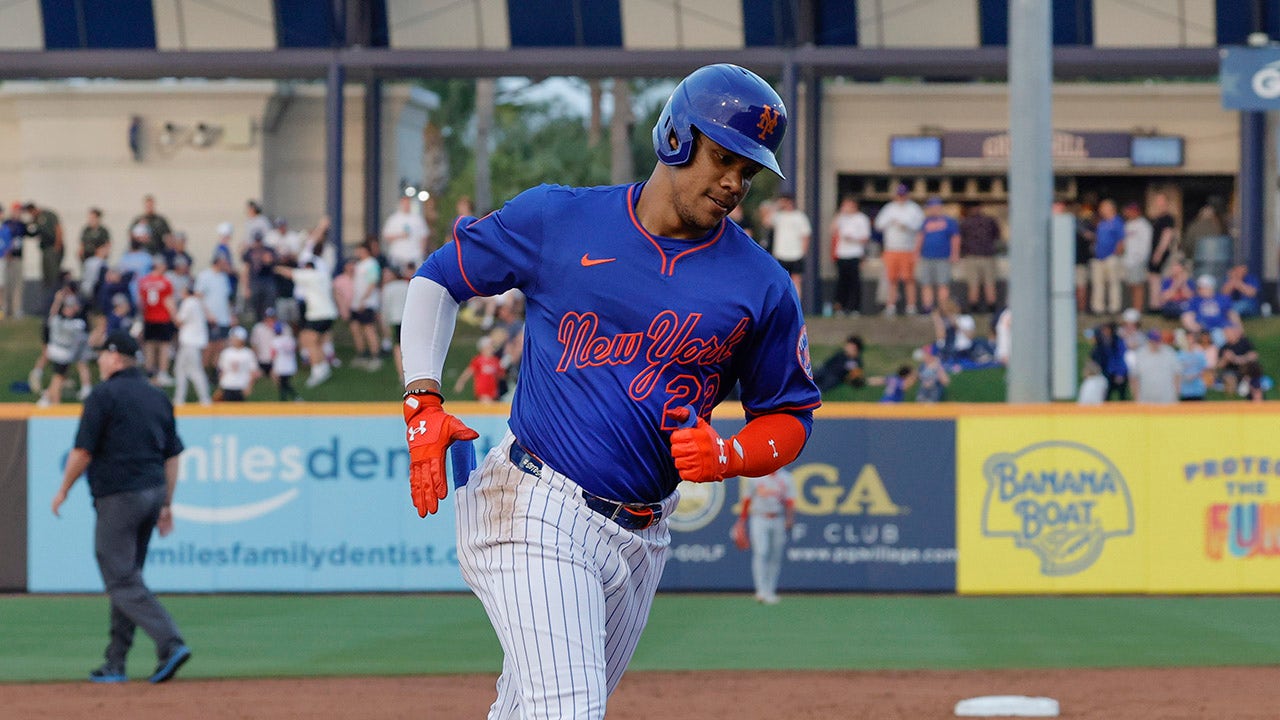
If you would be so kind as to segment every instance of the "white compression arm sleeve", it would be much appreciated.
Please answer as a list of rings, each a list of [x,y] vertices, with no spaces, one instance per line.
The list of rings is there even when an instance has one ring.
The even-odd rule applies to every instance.
[[[430,379],[440,382],[444,363],[455,328],[459,306],[445,287],[427,278],[413,277],[409,285],[401,327],[400,339],[406,385],[416,380]]]

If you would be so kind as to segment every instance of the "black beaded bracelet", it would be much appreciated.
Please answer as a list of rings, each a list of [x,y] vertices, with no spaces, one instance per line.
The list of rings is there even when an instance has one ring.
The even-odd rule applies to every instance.
[[[404,394],[404,400],[414,395],[430,395],[436,397],[442,401],[445,399],[442,393],[437,390],[426,388],[421,389],[407,390]]]

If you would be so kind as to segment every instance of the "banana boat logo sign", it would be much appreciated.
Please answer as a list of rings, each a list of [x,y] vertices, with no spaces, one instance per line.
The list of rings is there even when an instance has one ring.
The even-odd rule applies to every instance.
[[[1079,443],[1064,441],[1047,441],[1028,446],[1016,452],[991,455],[984,464],[983,475],[987,482],[982,518],[982,531],[985,537],[1011,537],[1018,547],[1032,551],[1039,558],[1041,574],[1048,576],[1064,576],[1076,574],[1092,566],[1101,555],[1107,539],[1134,534],[1133,502],[1126,482],[1113,462],[1097,450]]]

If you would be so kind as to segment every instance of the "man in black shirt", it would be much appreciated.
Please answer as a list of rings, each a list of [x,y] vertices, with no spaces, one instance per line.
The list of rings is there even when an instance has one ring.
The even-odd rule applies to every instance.
[[[126,682],[125,663],[137,627],[141,627],[156,643],[158,665],[149,679],[152,684],[169,680],[192,655],[172,618],[143,582],[142,572],[152,531],[158,528],[163,537],[173,530],[171,503],[178,475],[178,458],[184,447],[176,432],[172,405],[164,393],[152,385],[136,364],[139,345],[126,331],[110,332],[97,360],[103,380],[85,400],[74,447],[68,457],[61,486],[51,505],[55,517],[77,478],[86,473],[97,517],[95,529],[95,554],[111,604],[110,641],[105,652],[105,664],[90,673],[91,681],[107,683]]]

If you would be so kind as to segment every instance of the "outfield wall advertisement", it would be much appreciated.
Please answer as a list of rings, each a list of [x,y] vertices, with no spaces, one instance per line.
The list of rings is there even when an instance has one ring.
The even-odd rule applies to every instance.
[[[417,515],[409,496],[403,420],[390,415],[351,417],[295,416],[268,417],[180,416],[177,428],[186,445],[174,505],[176,531],[164,539],[154,535],[147,561],[147,580],[155,590],[210,591],[466,590],[456,562],[453,509],[423,521]],[[86,482],[77,482],[57,519],[49,507],[79,420],[72,418],[33,418],[30,422],[28,589],[34,592],[97,591],[103,588],[93,556],[93,512]],[[477,415],[466,420],[482,434],[476,449],[481,453],[500,441],[505,429],[505,417]]]
[[[1280,453],[1275,452],[1274,425],[1265,415],[1150,415],[1136,417],[1076,415],[962,418],[958,430],[958,545],[966,561],[959,564],[958,585],[961,592],[992,593],[1130,592],[1173,593],[1270,592],[1280,590]]]
[[[817,421],[803,456],[789,467],[795,492],[796,521],[786,546],[779,585],[781,590],[844,591],[951,591],[955,589],[955,534],[954,422],[949,420],[889,420],[843,419]],[[708,589],[751,590],[751,553],[739,551],[730,540],[729,531],[741,510],[743,482],[735,478],[719,484],[681,484],[681,502],[671,519],[672,551],[660,586],[665,589],[700,590]],[[738,426],[716,424],[721,434],[736,431]]]

